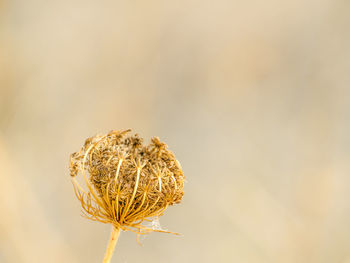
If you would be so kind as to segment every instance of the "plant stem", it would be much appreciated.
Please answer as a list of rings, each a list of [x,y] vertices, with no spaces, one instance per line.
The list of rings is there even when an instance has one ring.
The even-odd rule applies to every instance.
[[[118,240],[119,235],[120,233],[120,229],[113,226],[110,239],[108,244],[107,248],[103,262],[104,263],[110,263],[115,247]]]

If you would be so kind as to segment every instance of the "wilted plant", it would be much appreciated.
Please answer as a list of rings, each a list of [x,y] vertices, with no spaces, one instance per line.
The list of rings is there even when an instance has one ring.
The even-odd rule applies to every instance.
[[[173,153],[167,149],[167,145],[156,137],[152,138],[150,145],[143,145],[143,140],[137,135],[128,135],[130,130],[123,131],[112,131],[104,135],[98,135],[87,139],[80,151],[71,154],[70,165],[70,173],[73,182],[75,193],[82,206],[83,216],[92,220],[112,224],[112,233],[103,263],[110,262],[120,231],[132,231],[140,235],[155,231],[160,232],[173,233],[163,230],[150,228],[141,223],[145,221],[152,221],[152,217],[161,216],[167,207],[181,201],[183,193],[184,176],[180,164],[176,159]],[[82,188],[76,179],[80,173],[85,181],[87,189]]]

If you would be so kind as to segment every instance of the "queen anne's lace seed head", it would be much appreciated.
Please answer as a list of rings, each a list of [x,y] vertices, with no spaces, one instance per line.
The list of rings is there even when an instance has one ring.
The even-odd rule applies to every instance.
[[[167,149],[167,145],[154,136],[149,145],[143,145],[143,139],[137,135],[129,135],[130,130],[124,131],[112,131],[105,135],[98,135],[87,139],[79,152],[71,154],[70,165],[70,171],[76,195],[81,203],[84,216],[93,220],[112,224],[116,227],[125,230],[137,231],[137,233],[145,233],[153,231],[167,232],[146,227],[141,224],[144,220],[149,221],[152,216],[160,216],[167,207],[181,201],[183,194],[184,176],[180,164],[176,159],[173,153]],[[80,173],[83,177],[87,186],[87,190],[83,189],[75,179]]]

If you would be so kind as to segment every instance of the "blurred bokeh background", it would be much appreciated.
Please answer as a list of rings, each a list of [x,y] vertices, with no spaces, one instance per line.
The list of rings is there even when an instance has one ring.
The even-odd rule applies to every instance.
[[[80,216],[80,206],[74,195],[68,172],[68,156],[81,147],[86,137],[116,129],[131,128],[147,140],[156,135],[166,142],[181,162],[187,179],[183,204],[168,209],[160,221],[163,228],[182,233],[181,237],[157,233],[148,235],[139,246],[133,233],[122,233],[113,262],[154,262],[325,263],[350,263],[350,257],[350,26],[350,2],[346,0],[243,1],[229,0],[206,1],[198,0],[158,1],[22,0],[0,0],[0,263],[34,263],[47,262],[58,263],[101,262],[109,236],[110,226],[86,220]]]

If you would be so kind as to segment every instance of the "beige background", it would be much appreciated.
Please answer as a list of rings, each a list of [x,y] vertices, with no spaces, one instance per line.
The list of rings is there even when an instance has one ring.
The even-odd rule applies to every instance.
[[[68,175],[68,155],[80,147],[86,137],[114,129],[131,128],[147,139],[156,135],[166,142],[182,163],[187,180],[185,197],[181,205],[169,208],[161,220],[163,228],[182,233],[181,237],[155,233],[143,240],[143,246],[137,245],[135,234],[123,232],[112,262],[153,262],[326,263],[350,263],[350,161],[350,2],[346,0],[243,1],[229,0],[205,1],[199,0],[157,1],[7,0],[0,3],[0,262],[32,263],[49,262],[101,262],[109,235],[110,226],[83,219]]]

